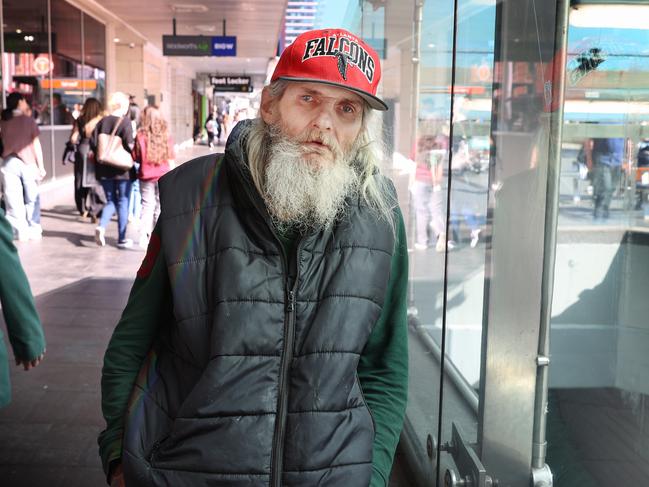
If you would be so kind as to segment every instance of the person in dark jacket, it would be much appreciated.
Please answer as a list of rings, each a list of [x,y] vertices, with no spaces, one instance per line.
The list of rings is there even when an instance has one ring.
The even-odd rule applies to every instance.
[[[45,352],[45,337],[26,275],[21,265],[17,250],[13,243],[12,227],[4,216],[4,211],[0,210],[0,260],[2,267],[0,274],[0,301],[4,318],[7,328],[9,341],[13,350],[16,365],[21,365],[26,371],[37,366],[43,360]],[[9,405],[11,398],[11,392],[9,378],[8,357],[1,331],[0,333],[0,408]]]
[[[126,238],[128,219],[128,208],[132,182],[135,178],[136,174],[134,169],[122,169],[97,162],[96,169],[96,177],[100,182],[103,188],[107,202],[102,211],[99,223],[95,230],[95,240],[98,245],[103,247],[106,243],[105,235],[107,226],[113,216],[117,211],[118,223],[118,248],[130,248],[133,244],[132,240]],[[115,129],[114,135],[120,138],[123,148],[130,154],[134,146],[134,138],[130,121],[127,115],[129,108],[129,100],[127,95],[118,91],[110,97],[108,104],[108,114],[97,123],[92,135],[90,145],[94,153],[98,155],[99,134],[111,135]]]
[[[103,105],[98,99],[89,97],[84,103],[79,116],[74,122],[72,131],[67,145],[66,152],[71,151],[74,155],[74,196],[76,207],[82,219],[88,216],[95,222],[105,202],[103,195],[103,189],[98,186],[89,186],[87,181],[84,181],[84,175],[88,170],[88,158],[91,154],[90,149],[90,139],[97,124],[103,117]]]
[[[381,66],[376,52],[352,33],[338,29],[302,33],[282,54],[269,86],[263,89],[259,118],[240,122],[229,136],[224,155],[207,155],[184,164],[159,179],[161,213],[127,304],[106,351],[102,376],[102,408],[107,427],[99,436],[100,454],[108,480],[113,486],[305,486],[386,487],[405,412],[407,389],[407,245],[404,225],[392,183],[379,172],[377,110],[388,109],[376,95]]]

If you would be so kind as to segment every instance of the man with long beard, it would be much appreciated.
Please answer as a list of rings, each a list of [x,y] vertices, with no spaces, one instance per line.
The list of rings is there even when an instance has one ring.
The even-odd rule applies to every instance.
[[[125,310],[106,351],[102,380],[102,408],[108,427],[99,435],[100,452],[109,481],[114,486],[340,486],[349,487],[386,486],[404,417],[407,391],[407,339],[406,322],[407,250],[403,221],[392,184],[379,173],[381,142],[374,111],[388,109],[376,95],[380,74],[379,57],[369,46],[348,31],[334,29],[303,33],[282,54],[269,85],[263,89],[259,118],[238,124],[229,138],[224,156],[207,156],[184,164],[160,180],[161,214]]]

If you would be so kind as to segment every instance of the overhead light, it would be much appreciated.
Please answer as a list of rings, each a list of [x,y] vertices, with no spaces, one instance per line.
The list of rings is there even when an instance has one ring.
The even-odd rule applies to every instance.
[[[204,5],[200,4],[173,4],[171,7],[174,12],[179,13],[204,13],[208,12],[208,7]]]
[[[34,36],[29,35],[25,35],[24,38],[25,41],[28,42],[33,42],[35,40]]]
[[[23,33],[22,32],[22,30],[20,29],[16,29],[16,33],[19,34]]]
[[[647,29],[647,19],[649,15],[649,4],[634,4],[630,3],[624,4],[602,3],[594,1],[572,1],[572,9],[569,18],[570,25],[577,27],[619,28],[628,29]]]
[[[113,39],[114,44],[115,43],[119,43],[120,42],[120,38],[116,37]]]

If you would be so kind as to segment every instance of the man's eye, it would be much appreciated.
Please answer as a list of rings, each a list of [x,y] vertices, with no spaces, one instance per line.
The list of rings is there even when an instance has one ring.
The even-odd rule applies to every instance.
[[[302,100],[306,102],[309,102],[313,100],[313,97],[310,95],[302,95]]]
[[[354,106],[350,105],[343,105],[342,107],[342,111],[345,113],[351,114],[355,112],[356,110]]]

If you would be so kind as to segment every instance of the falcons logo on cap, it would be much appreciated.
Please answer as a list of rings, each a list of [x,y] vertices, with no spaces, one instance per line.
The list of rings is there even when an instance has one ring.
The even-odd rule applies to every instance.
[[[339,72],[344,80],[347,81],[347,70],[351,57],[346,53],[338,51],[336,53],[337,61],[337,65]]]

